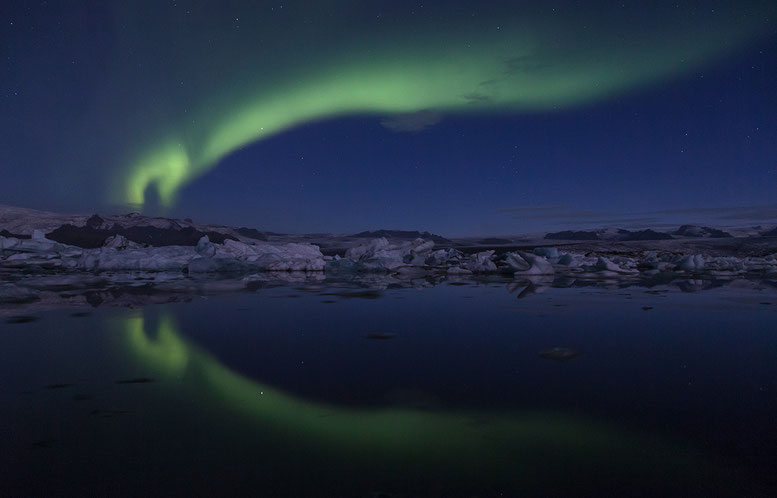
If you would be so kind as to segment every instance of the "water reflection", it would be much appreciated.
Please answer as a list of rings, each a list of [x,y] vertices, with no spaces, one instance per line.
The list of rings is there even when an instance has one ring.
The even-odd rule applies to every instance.
[[[285,272],[263,273],[237,277],[192,277],[182,274],[132,272],[107,274],[97,278],[92,275],[68,275],[57,285],[57,276],[15,273],[0,289],[0,316],[21,316],[25,313],[65,307],[125,307],[134,308],[147,305],[190,301],[198,297],[233,293],[254,292],[293,285],[301,292],[318,293],[325,297],[374,299],[381,296],[381,290],[407,288],[423,289],[444,285],[501,285],[520,299],[540,294],[549,288],[656,289],[686,292],[701,292],[725,287],[750,290],[777,289],[777,278],[731,278],[710,276],[703,279],[679,278],[673,274],[647,277],[625,276],[603,278],[577,277],[565,275],[549,276],[544,275],[507,277],[498,275],[479,276],[435,275],[420,276],[396,274],[356,273],[326,277],[322,272]]]
[[[95,483],[120,481],[130,495],[154,488],[177,494],[256,494],[288,496],[368,496],[374,492],[404,496],[629,495],[768,495],[760,483],[770,481],[774,407],[769,388],[774,372],[773,334],[774,282],[759,280],[642,282],[569,278],[412,278],[367,276],[363,279],[325,280],[298,275],[289,283],[262,275],[248,279],[202,280],[184,278],[85,290],[103,296],[91,314],[71,309],[35,314],[34,304],[16,304],[12,316],[36,316],[38,320],[0,324],[0,388],[0,424],[12,428],[6,441],[0,440],[0,454],[10,455],[13,492],[7,494],[0,465],[0,495],[42,494],[57,485],[66,494],[85,494]],[[78,306],[83,293],[56,289],[69,295],[68,306]],[[121,305],[140,309],[103,309]]]
[[[677,484],[666,480],[667,476],[685,475],[684,483],[703,474],[714,481],[714,473],[680,448],[650,435],[642,435],[604,423],[559,412],[511,412],[477,409],[441,411],[388,407],[373,409],[357,409],[305,400],[234,372],[205,351],[187,341],[178,330],[174,316],[164,312],[156,320],[146,320],[142,311],[119,320],[130,353],[148,372],[162,382],[170,397],[196,398],[194,405],[215,407],[229,416],[236,414],[251,428],[247,434],[259,432],[281,434],[285,445],[306,444],[337,457],[349,459],[358,456],[364,460],[350,460],[354,472],[370,473],[399,461],[418,472],[445,472],[444,476],[426,475],[430,479],[446,479],[456,482],[462,476],[472,479],[474,470],[478,480],[469,484],[478,487],[493,480],[514,489],[540,489],[549,486],[569,492],[608,481],[630,486],[639,483],[672,487]]]

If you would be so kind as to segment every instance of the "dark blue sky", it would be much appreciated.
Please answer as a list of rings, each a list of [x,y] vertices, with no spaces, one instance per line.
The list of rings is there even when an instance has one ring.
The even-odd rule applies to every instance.
[[[705,70],[608,102],[565,111],[509,116],[452,117],[417,133],[394,133],[385,129],[376,118],[348,118],[307,125],[234,153],[222,165],[185,189],[180,208],[184,212],[194,211],[201,198],[233,199],[222,208],[230,220],[273,219],[262,225],[278,230],[297,225],[304,231],[329,230],[351,231],[376,227],[423,228],[450,234],[524,232],[552,227],[598,226],[601,219],[635,218],[650,223],[700,222],[739,224],[736,220],[717,220],[703,213],[640,214],[662,210],[767,205],[777,202],[777,48],[772,40]],[[506,209],[523,206],[565,206],[570,209],[513,212]]]
[[[180,187],[174,203],[163,208],[154,189],[147,189],[144,210],[200,220],[291,232],[350,232],[380,228],[421,229],[449,235],[502,234],[603,225],[636,227],[693,222],[727,225],[777,222],[777,24],[764,15],[765,33],[688,70],[585,102],[518,111],[508,106],[475,113],[431,111],[430,125],[419,131],[395,132],[382,125],[387,113],[334,115],[305,120],[264,139],[245,143]],[[4,13],[0,117],[0,203],[73,211],[121,212],[132,208],[104,194],[123,170],[120,158],[145,144],[145,137],[133,141],[133,128],[147,125],[149,138],[171,112],[155,114],[169,90],[150,100],[148,113],[121,106],[124,91],[129,102],[137,86],[148,88],[149,81],[124,81],[117,96],[112,55],[122,49],[114,31],[122,29],[115,14],[95,4],[53,8],[46,2]],[[175,93],[185,112],[207,97],[200,89]],[[155,81],[168,85],[178,74],[155,74]],[[434,30],[435,17],[431,16],[419,25]],[[217,88],[240,80],[208,81]],[[661,29],[655,21],[643,29]],[[294,52],[281,54],[286,60],[295,58]]]

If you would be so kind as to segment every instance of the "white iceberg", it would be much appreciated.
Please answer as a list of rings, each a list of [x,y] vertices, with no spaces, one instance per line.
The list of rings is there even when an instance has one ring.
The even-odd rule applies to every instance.
[[[182,271],[197,255],[193,247],[177,246],[167,246],[163,247],[154,247],[139,249],[128,249],[102,248],[85,250],[75,266],[79,269],[90,271],[108,271],[125,270],[148,271]]]
[[[424,267],[428,258],[432,253],[434,242],[418,238],[412,241],[392,245],[386,238],[381,237],[347,250],[345,254],[345,258],[355,262],[361,271],[387,271],[391,272],[398,271],[404,267]]]
[[[558,258],[560,253],[556,247],[539,247],[534,249],[533,253],[538,256],[541,256],[549,259]]]
[[[135,242],[129,240],[122,235],[118,234],[107,237],[102,246],[117,249],[137,249],[142,247],[142,245]]]
[[[543,257],[538,255],[522,252],[511,252],[506,254],[505,258],[505,262],[515,275],[553,275],[555,271],[552,264]]]
[[[495,252],[494,249],[473,254],[463,261],[462,267],[474,273],[489,273],[497,271],[497,267],[492,258]]]
[[[682,256],[676,263],[676,269],[685,271],[698,272],[704,270],[705,266],[705,260],[703,256],[699,254],[691,255]]]
[[[319,247],[311,244],[295,243],[276,245],[267,243],[255,244],[247,244],[227,239],[223,245],[216,245],[215,257],[227,259],[231,258],[239,261],[250,269],[273,271],[320,271],[324,270],[326,263]],[[204,252],[209,253],[208,245],[203,242],[202,246],[198,245]]]

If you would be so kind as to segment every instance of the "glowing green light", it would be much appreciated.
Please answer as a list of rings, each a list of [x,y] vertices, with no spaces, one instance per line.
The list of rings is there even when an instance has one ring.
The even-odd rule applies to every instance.
[[[185,149],[180,143],[171,142],[163,145],[158,149],[153,150],[137,163],[127,185],[126,201],[132,204],[142,205],[145,200],[145,192],[149,185],[155,185],[162,203],[168,205],[172,203],[177,190],[191,175],[191,165]]]
[[[158,325],[155,341],[150,340],[146,334],[144,319],[141,314],[134,314],[124,319],[122,324],[133,350],[156,370],[161,372],[170,377],[180,376],[186,368],[189,358],[188,347],[178,336],[174,322],[170,315],[162,316]]]
[[[291,437],[322,444],[336,452],[368,452],[388,459],[411,455],[430,463],[471,466],[481,458],[491,458],[505,451],[511,461],[529,463],[542,451],[555,455],[585,452],[587,459],[610,458],[616,454],[622,459],[643,458],[647,447],[652,452],[668,452],[668,447],[604,425],[554,412],[491,412],[483,410],[425,411],[400,408],[352,409],[299,399],[234,372],[203,351],[189,344],[178,335],[173,317],[166,314],[160,318],[153,340],[149,338],[142,315],[134,315],[120,322],[131,352],[166,385],[178,390],[190,383],[196,387],[194,392],[200,405],[218,406],[220,410],[241,414],[262,429],[273,428]],[[488,423],[472,423],[478,420]]]
[[[411,37],[399,32],[352,41],[320,55],[279,63],[269,75],[259,69],[239,82],[224,80],[222,90],[186,104],[186,119],[170,124],[171,138],[150,137],[150,146],[129,164],[127,176],[122,179],[122,201],[140,205],[149,186],[157,188],[161,203],[169,206],[182,186],[203,174],[236,149],[304,123],[344,115],[362,114],[389,115],[429,110],[443,114],[547,111],[585,104],[692,70],[754,37],[756,17],[749,18],[720,15],[725,21],[687,26],[666,24],[658,31],[629,32],[615,21],[593,33],[567,20],[559,23],[529,19],[514,20],[498,19],[472,27],[460,23]],[[263,66],[260,58],[243,60],[241,64]]]

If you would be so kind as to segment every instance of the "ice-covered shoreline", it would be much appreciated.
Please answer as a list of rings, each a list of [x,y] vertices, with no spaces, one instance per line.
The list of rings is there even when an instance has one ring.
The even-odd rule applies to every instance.
[[[579,276],[604,277],[652,276],[661,273],[690,274],[707,274],[715,276],[777,275],[777,251],[763,256],[724,256],[678,251],[678,247],[662,250],[632,247],[629,254],[605,254],[601,251],[575,252],[574,246],[568,249],[544,246],[531,250],[497,251],[493,249],[467,254],[455,248],[436,249],[434,241],[419,239],[408,241],[390,241],[384,237],[367,240],[346,250],[344,256],[325,256],[318,245],[307,243],[248,243],[227,239],[221,244],[213,243],[204,235],[195,246],[142,247],[118,235],[109,238],[102,248],[87,249],[48,240],[42,232],[36,230],[30,239],[0,236],[0,267],[75,272],[136,271],[202,273],[237,273],[299,271],[334,273],[410,273],[479,274],[496,273],[520,276],[566,274]]]
[[[726,232],[708,227],[685,225],[673,232],[658,232],[648,229],[635,232],[619,229],[602,229],[594,231],[571,231],[504,238],[472,239],[449,239],[426,232],[385,230],[348,235],[321,234],[287,235],[222,225],[205,225],[186,220],[148,217],[135,213],[110,216],[64,215],[0,205],[0,270],[65,274],[103,274],[111,272],[142,272],[196,275],[249,275],[259,273],[312,272],[330,276],[381,274],[410,278],[428,275],[499,275],[518,278],[537,276],[629,279],[691,277],[773,277],[777,275],[777,238],[757,227]]]
[[[342,297],[376,297],[381,290],[398,287],[426,288],[446,283],[499,282],[523,299],[549,287],[562,288],[581,286],[676,288],[684,292],[711,289],[726,285],[747,288],[777,288],[777,254],[770,253],[764,256],[721,256],[696,252],[685,254],[675,245],[662,249],[642,243],[625,248],[601,243],[597,247],[576,245],[555,247],[542,246],[524,250],[490,250],[465,252],[455,248],[437,248],[431,240],[390,241],[386,238],[364,239],[340,255],[324,255],[318,245],[299,243],[242,242],[228,239],[217,245],[203,236],[196,246],[143,247],[118,235],[106,239],[104,247],[88,249],[49,241],[39,230],[29,239],[0,237],[0,314],[17,314],[21,310],[39,310],[66,307],[127,306],[132,307],[158,303],[184,301],[200,296],[257,290],[278,285],[313,287],[345,285]]]

